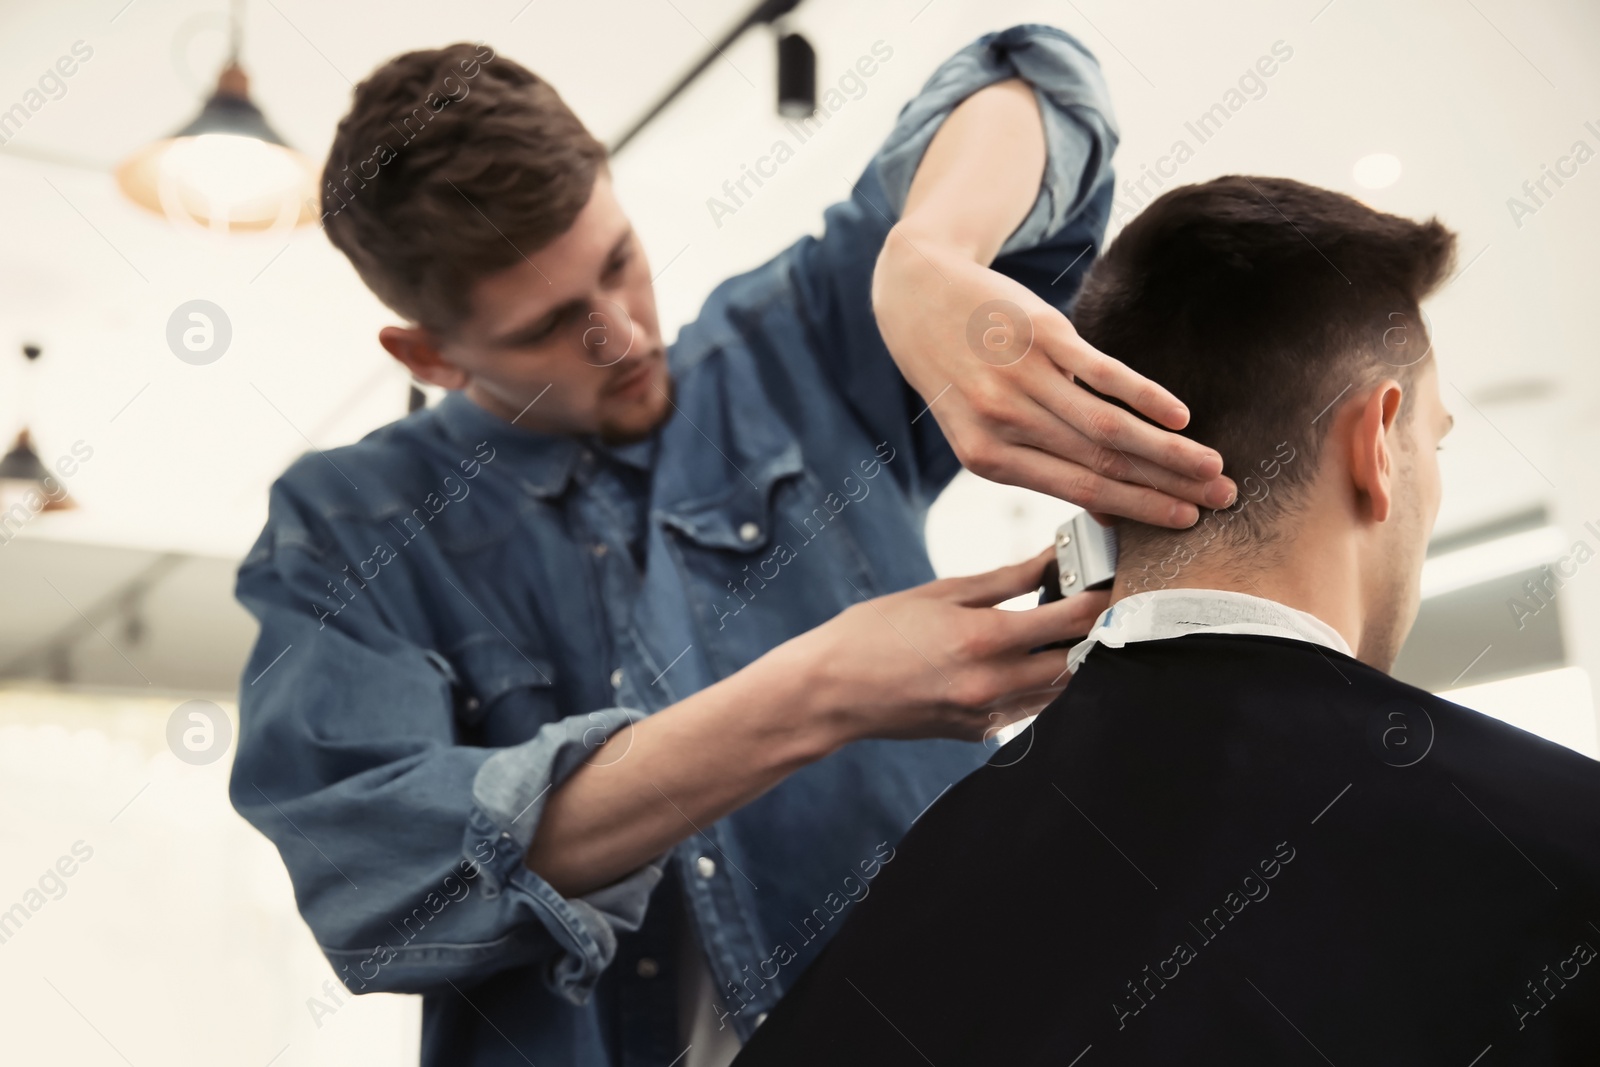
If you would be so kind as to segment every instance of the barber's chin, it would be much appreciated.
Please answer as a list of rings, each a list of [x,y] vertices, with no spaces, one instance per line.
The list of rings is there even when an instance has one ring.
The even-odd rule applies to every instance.
[[[601,397],[599,434],[604,441],[615,444],[627,443],[647,437],[666,421],[672,410],[670,399],[672,383],[663,363],[631,382],[625,382],[623,389],[606,393]]]

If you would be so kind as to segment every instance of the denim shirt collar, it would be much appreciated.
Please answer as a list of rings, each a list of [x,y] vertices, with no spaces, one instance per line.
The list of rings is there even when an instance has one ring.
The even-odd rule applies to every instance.
[[[652,470],[663,447],[706,453],[702,462],[675,465],[674,476],[656,488],[655,505],[687,519],[749,490],[764,499],[774,480],[802,469],[799,443],[758,388],[737,389],[686,411],[676,405],[667,422],[648,438],[623,445],[605,446],[592,436],[553,434],[524,429],[487,411],[459,390],[451,391],[431,410],[447,435],[466,450],[485,440],[509,457],[522,485],[539,498],[553,499],[565,492],[585,451],[599,452],[638,470]]]
[[[451,439],[466,448],[486,440],[498,451],[502,451],[512,458],[520,480],[529,491],[542,498],[555,498],[564,492],[585,449],[607,455],[618,462],[642,471],[651,470],[654,466],[657,435],[623,445],[605,445],[593,436],[551,434],[522,428],[489,412],[468,397],[464,391],[456,390],[447,393],[432,412]]]
[[[662,452],[673,457],[669,472],[664,469],[653,491],[652,509],[667,523],[702,544],[751,551],[764,546],[769,536],[767,505],[774,483],[802,471],[804,465],[799,440],[769,399],[752,368],[742,361],[729,361],[718,379],[718,388],[673,396],[673,414],[659,431]]]

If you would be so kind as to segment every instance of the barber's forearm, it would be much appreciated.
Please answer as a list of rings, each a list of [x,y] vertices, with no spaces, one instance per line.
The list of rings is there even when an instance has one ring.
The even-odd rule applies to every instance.
[[[617,881],[696,832],[761,795],[795,770],[828,754],[841,743],[827,716],[817,714],[803,673],[769,655],[744,670],[618,732],[548,798],[524,863],[565,896],[581,895]]]
[[[1036,589],[1049,549],[1029,560],[978,575],[940,580],[852,604],[819,626],[782,643],[739,672],[613,735],[599,752],[549,795],[524,862],[566,897],[612,884],[776,785],[788,775],[858,739],[984,738],[1020,716],[1036,713],[1062,690],[1064,673],[1057,658],[1028,651],[1048,642],[1084,634],[1104,607],[1104,594],[1084,594],[1028,611],[999,610],[995,605]]]
[[[955,253],[987,266],[1029,213],[1038,197],[1048,157],[1042,117],[1032,86],[1019,79],[1010,79],[981,89],[955,108],[934,136],[914,176],[902,216],[884,249],[885,265],[892,267],[896,257],[916,258],[933,250]]]

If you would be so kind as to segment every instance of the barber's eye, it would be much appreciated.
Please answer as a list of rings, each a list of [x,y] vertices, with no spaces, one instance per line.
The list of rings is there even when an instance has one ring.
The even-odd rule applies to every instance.
[[[557,315],[535,333],[524,338],[523,344],[529,346],[535,346],[550,340],[554,335],[575,320],[577,314],[576,310],[569,309]]]

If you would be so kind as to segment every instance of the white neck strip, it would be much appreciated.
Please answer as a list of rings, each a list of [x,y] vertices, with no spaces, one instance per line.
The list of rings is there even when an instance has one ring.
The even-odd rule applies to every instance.
[[[1096,646],[1120,647],[1133,642],[1168,639],[1198,633],[1266,635],[1308,642],[1353,656],[1347,641],[1334,629],[1311,614],[1268,599],[1230,591],[1206,589],[1162,589],[1138,593],[1121,600],[1103,612],[1085,639],[1069,652],[1067,668],[1073,671]]]

